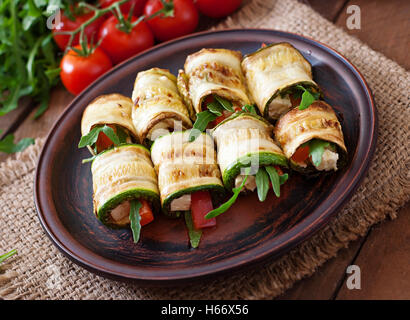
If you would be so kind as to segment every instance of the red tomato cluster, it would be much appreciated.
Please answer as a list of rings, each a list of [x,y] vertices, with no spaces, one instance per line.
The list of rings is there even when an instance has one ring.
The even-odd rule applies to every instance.
[[[129,30],[118,28],[119,21],[113,14],[109,13],[97,19],[85,28],[84,33],[89,44],[101,43],[95,50],[90,50],[91,53],[85,56],[78,53],[81,48],[79,44],[79,33],[75,36],[71,44],[76,50],[68,50],[61,61],[61,67],[60,77],[67,90],[74,94],[78,94],[92,82],[117,64],[153,46],[156,41],[167,41],[194,32],[198,25],[200,17],[199,12],[213,18],[220,18],[228,15],[237,9],[240,5],[242,0],[173,0],[172,5],[168,5],[170,1],[166,0],[165,9],[162,0],[130,0],[119,7],[126,20],[132,12],[130,23],[136,22],[143,13],[145,18]],[[92,17],[94,13],[88,12],[75,15],[73,20],[69,18],[63,13],[59,23],[53,30],[53,38],[61,50],[65,51],[69,41],[70,35],[59,33],[75,30]],[[99,0],[99,7],[106,8],[119,0]],[[150,18],[161,9],[166,12]]]

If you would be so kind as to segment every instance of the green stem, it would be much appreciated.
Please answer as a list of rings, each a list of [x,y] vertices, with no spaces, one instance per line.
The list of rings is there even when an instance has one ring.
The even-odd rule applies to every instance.
[[[58,32],[57,34],[70,34],[70,38],[66,49],[67,52],[69,50],[76,34],[80,33],[80,45],[83,41],[81,35],[85,34],[84,33],[85,28],[102,16],[111,11],[130,0],[123,0],[116,2],[109,6],[105,8],[99,9],[89,4],[84,2],[80,2],[78,5],[79,8],[87,8],[94,11],[94,15],[80,26],[76,29],[70,32],[66,32],[62,33]]]
[[[0,263],[1,263],[13,255],[17,253],[17,251],[18,250],[14,249],[9,252],[0,256]]]
[[[86,8],[90,10],[94,11],[94,15],[75,30],[67,32],[59,32],[55,34],[63,34],[70,35],[70,39],[66,48],[66,52],[69,50],[76,34],[80,33],[79,43],[84,47],[89,45],[84,41],[84,31],[86,27],[102,16],[111,11],[116,15],[120,22],[118,26],[119,30],[129,33],[138,23],[145,19],[146,21],[154,18],[162,14],[164,18],[165,17],[174,17],[174,4],[172,0],[168,2],[164,0],[161,0],[163,7],[162,9],[149,16],[145,16],[143,15],[138,19],[135,22],[131,23],[131,19],[126,21],[121,13],[120,6],[131,0],[121,0],[105,8],[100,9],[96,7],[84,2],[80,2],[78,5],[79,8]],[[94,50],[85,50],[82,55],[86,56]]]

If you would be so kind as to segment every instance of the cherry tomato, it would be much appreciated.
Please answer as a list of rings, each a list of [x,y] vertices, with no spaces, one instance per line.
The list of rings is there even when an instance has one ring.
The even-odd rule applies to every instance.
[[[214,18],[220,18],[225,17],[232,13],[237,9],[238,9],[241,4],[242,0],[226,0],[220,1],[222,0],[196,0],[196,5],[199,11],[205,15]]]
[[[276,170],[279,176],[282,176],[284,174],[281,168],[282,167],[276,166],[273,167],[276,169]]]
[[[140,52],[153,46],[154,44],[154,37],[151,31],[145,22],[142,21],[132,28],[130,34],[120,30],[115,26],[119,23],[115,16],[112,16],[106,20],[101,27],[99,33],[99,38],[101,41],[100,47],[107,53],[113,63],[116,64]],[[135,22],[137,18],[132,16],[131,22]]]
[[[148,23],[156,38],[161,41],[165,41],[191,33],[196,29],[199,19],[199,14],[192,0],[173,0],[174,8],[174,17],[163,17],[163,15],[147,20]],[[144,15],[148,17],[163,8],[163,5],[160,0],[148,0],[144,9]]]
[[[60,77],[67,90],[73,94],[78,94],[92,82],[107,71],[112,68],[112,63],[109,58],[104,52],[103,50],[97,47],[92,54],[86,57],[81,56],[71,49],[65,54],[60,63]],[[80,44],[74,48],[81,49]]]
[[[97,152],[98,153],[99,153],[111,147],[113,144],[112,140],[104,133],[102,132],[100,132],[98,136],[98,138],[96,142]],[[111,127],[116,133],[116,126],[114,125],[108,125],[106,126]]]
[[[145,4],[148,0],[130,0],[120,6],[120,9],[123,14],[128,14],[130,11],[132,6],[134,6],[133,9],[133,15],[138,17],[142,15],[144,8]],[[111,5],[115,2],[117,2],[120,0],[101,0],[97,1],[99,2],[101,8],[105,8]]]
[[[140,222],[141,226],[143,226],[153,221],[154,219],[154,218],[151,207],[148,201],[143,199],[140,199],[141,205],[142,205],[139,212],[141,218]]]
[[[291,94],[289,96],[292,106],[295,107],[299,106],[301,102],[301,96],[297,97],[295,95]]]
[[[302,146],[298,148],[292,156],[291,159],[296,162],[302,163],[306,161],[309,157],[309,146]]]
[[[209,104],[213,102],[214,102],[214,98],[213,95],[209,94],[211,95],[206,96],[203,101],[202,104],[202,110],[206,110],[208,105]]]
[[[211,227],[216,225],[216,218],[206,219],[205,216],[208,212],[212,211],[213,209],[212,199],[209,191],[198,191],[191,194],[191,213],[194,226],[197,229],[201,229],[207,227]]]
[[[232,112],[226,111],[224,111],[221,116],[217,117],[216,119],[211,122],[210,123],[210,127],[208,128],[213,128],[230,116],[232,115]]]
[[[69,43],[70,35],[57,34],[60,32],[67,31],[72,31],[76,29],[92,17],[94,13],[90,12],[80,15],[73,17],[76,19],[73,21],[71,20],[62,12],[60,20],[55,26],[52,31],[53,37],[59,48],[64,51]],[[84,31],[86,36],[89,44],[92,40],[95,44],[98,35],[98,31],[101,24],[105,21],[104,17],[100,17],[86,27]],[[71,46],[79,45],[79,32],[74,38],[71,44]]]

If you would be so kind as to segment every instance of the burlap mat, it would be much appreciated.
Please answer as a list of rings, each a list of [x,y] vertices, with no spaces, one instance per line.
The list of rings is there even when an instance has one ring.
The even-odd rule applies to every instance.
[[[113,281],[94,275],[68,260],[55,248],[44,233],[37,218],[33,200],[33,178],[36,161],[44,140],[38,140],[37,144],[19,155],[16,160],[10,160],[0,165],[0,202],[3,209],[0,213],[0,252],[16,248],[19,254],[1,266],[0,281],[0,298],[11,299],[228,299],[269,299],[278,295],[302,278],[310,275],[327,260],[336,255],[339,249],[347,246],[349,242],[364,234],[370,226],[389,217],[395,218],[397,209],[410,199],[409,158],[409,134],[410,112],[409,103],[410,73],[356,39],[349,36],[316,13],[312,9],[293,0],[279,1],[254,0],[219,27],[259,27],[277,29],[302,34],[321,41],[336,49],[350,59],[364,75],[373,91],[379,115],[379,139],[375,156],[366,178],[351,200],[332,221],[309,240],[267,266],[201,284],[179,288],[144,288],[136,285]]]

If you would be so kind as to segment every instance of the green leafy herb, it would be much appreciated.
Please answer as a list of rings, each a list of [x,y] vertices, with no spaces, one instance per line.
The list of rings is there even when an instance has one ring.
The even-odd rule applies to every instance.
[[[202,230],[195,229],[190,211],[185,211],[184,214],[184,216],[187,228],[191,246],[193,248],[197,248],[200,242],[200,241],[202,234]]]
[[[93,156],[89,158],[84,159],[82,160],[82,164],[89,163],[87,162],[91,162],[98,156],[96,155]]]
[[[131,202],[130,200],[130,211],[129,216],[131,231],[132,229],[133,239],[134,243],[138,243],[140,236],[141,226],[140,222],[141,218],[139,212],[142,205],[140,201],[136,200],[132,200]]]
[[[282,185],[288,180],[288,174],[286,173],[284,174],[279,176],[279,180],[281,186]]]
[[[319,98],[320,94],[318,93],[312,92],[300,85],[299,85],[295,87],[299,88],[297,89],[303,90],[303,92],[300,104],[298,108],[300,109],[298,110],[303,110],[307,108],[315,101]]]
[[[233,188],[232,190],[233,192],[233,196],[224,203],[217,208],[208,212],[205,216],[206,219],[210,219],[219,215],[225,212],[234,204],[245,184],[247,180],[250,170],[250,168],[246,168],[244,180],[243,180],[241,185],[237,188]]]
[[[0,90],[1,94],[0,101],[0,115],[4,115],[18,107],[19,98],[26,96],[30,96],[40,105],[34,117],[39,117],[47,108],[51,90],[59,81],[59,62],[58,49],[52,38],[52,33],[47,27],[47,19],[53,12],[49,12],[48,7],[55,1],[47,0],[5,0],[0,2]],[[64,9],[68,2],[60,0],[59,3],[60,9]]]
[[[231,102],[230,101],[223,98],[217,95],[213,95],[214,99],[226,110],[232,112],[234,112],[233,106]]]
[[[208,112],[209,111],[217,116],[221,116],[223,114],[224,108],[218,103],[214,101],[207,105]]]
[[[280,179],[279,175],[277,171],[274,167],[270,166],[268,167],[266,167],[266,172],[268,173],[270,181],[271,181],[273,190],[276,196],[279,197],[280,197],[280,188],[281,182],[280,184]]]
[[[197,114],[197,118],[190,133],[189,140],[191,142],[192,142],[205,130],[209,123],[217,118],[217,115],[216,115],[209,111],[203,111]]]
[[[224,110],[231,111],[229,112],[234,112],[231,102],[225,99],[220,97],[217,95],[213,95],[214,99],[211,103],[207,104],[207,110],[198,113],[197,118],[194,124],[189,137],[189,141],[192,142],[199,136],[201,132],[205,131],[209,123],[213,121],[218,117],[223,115]]]
[[[82,148],[86,146],[91,146],[95,144],[98,139],[99,134],[102,132],[116,145],[120,144],[121,142],[120,138],[117,135],[112,128],[106,125],[102,126],[97,126],[92,129],[87,135],[81,137],[80,141],[78,145],[78,148]]]
[[[9,252],[2,255],[0,255],[0,263],[4,262],[7,259],[18,252],[16,251],[18,250],[14,249]]]
[[[4,138],[0,141],[0,152],[8,153],[9,154],[13,153],[20,152],[27,148],[29,145],[34,144],[34,139],[30,138],[24,138],[20,140],[16,145],[14,142],[14,136],[13,134],[9,134]]]
[[[126,143],[129,136],[125,130],[124,130],[119,126],[117,126],[116,135],[117,135],[119,140],[119,144]]]
[[[260,167],[255,176],[255,180],[257,188],[257,192],[260,203],[261,202],[265,201],[269,188],[269,178],[267,173],[264,167]]]
[[[254,105],[250,105],[246,104],[248,105],[244,105],[242,108],[243,111],[253,114],[257,115],[257,113]]]
[[[330,146],[330,142],[318,139],[312,139],[309,143],[309,155],[311,156],[312,162],[316,167],[320,165],[322,160],[322,158],[325,148]]]

